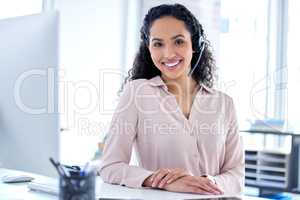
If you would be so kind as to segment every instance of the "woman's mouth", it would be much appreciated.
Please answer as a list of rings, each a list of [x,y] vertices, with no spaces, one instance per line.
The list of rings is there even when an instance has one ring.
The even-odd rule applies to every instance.
[[[168,69],[169,70],[175,70],[179,65],[182,61],[183,60],[175,60],[177,61],[165,62],[162,63],[164,67]]]

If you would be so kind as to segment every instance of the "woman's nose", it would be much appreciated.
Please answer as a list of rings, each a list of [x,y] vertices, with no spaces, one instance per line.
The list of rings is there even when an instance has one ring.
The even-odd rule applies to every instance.
[[[165,47],[164,52],[164,57],[167,58],[171,58],[175,55],[175,51],[173,47],[169,45]]]

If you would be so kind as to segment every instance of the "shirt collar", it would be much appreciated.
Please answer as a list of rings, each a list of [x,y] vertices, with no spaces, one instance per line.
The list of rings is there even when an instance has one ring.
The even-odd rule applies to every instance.
[[[166,90],[167,88],[167,87],[164,81],[162,80],[160,75],[158,75],[148,80],[150,84],[151,85],[156,87],[161,86],[163,86]],[[201,83],[200,85],[202,90],[203,88],[206,92],[210,93],[213,93],[213,89],[206,86],[205,84]]]
[[[207,87],[205,84],[201,83],[200,86],[201,84],[201,88],[202,88],[207,92],[211,94],[214,93],[214,89],[212,88]]]
[[[150,79],[149,78],[150,85],[155,86],[166,86],[165,82],[162,80],[160,75],[158,75],[154,77]]]

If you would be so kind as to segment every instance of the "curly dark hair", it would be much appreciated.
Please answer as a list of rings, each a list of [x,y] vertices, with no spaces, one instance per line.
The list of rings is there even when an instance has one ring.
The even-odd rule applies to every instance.
[[[149,39],[150,29],[154,21],[158,19],[166,16],[170,16],[175,18],[184,22],[187,29],[191,35],[192,47],[195,52],[193,55],[191,62],[191,66],[194,66],[198,57],[199,57],[200,49],[199,39],[201,35],[204,40],[204,49],[200,61],[194,70],[191,76],[198,84],[200,83],[204,84],[208,87],[213,87],[215,71],[215,61],[212,54],[210,42],[206,38],[202,26],[193,14],[184,6],[180,4],[164,4],[151,8],[146,15],[143,21],[143,24],[140,31],[141,37],[140,45],[134,61],[133,66],[128,72],[128,76],[126,77],[121,89],[122,90],[124,85],[129,81],[137,79],[150,79],[156,76],[161,74],[160,70],[156,68],[153,62],[148,48],[149,44]]]

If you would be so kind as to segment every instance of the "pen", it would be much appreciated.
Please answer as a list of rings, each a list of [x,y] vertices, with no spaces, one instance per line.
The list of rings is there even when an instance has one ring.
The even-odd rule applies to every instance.
[[[85,176],[86,174],[86,172],[90,163],[91,162],[87,162],[82,170],[80,170],[80,176]]]
[[[57,162],[58,167],[63,171],[63,173],[66,177],[70,177],[70,173],[69,172],[64,166],[59,163],[61,162]]]
[[[59,168],[57,164],[53,159],[53,158],[50,157],[49,159],[51,163],[55,168],[60,176],[63,176],[64,175],[60,168]]]
[[[55,162],[53,158],[51,156],[49,159],[52,164],[56,169],[59,175],[62,176],[67,177],[68,175],[67,176],[67,171],[63,168],[59,162]]]

